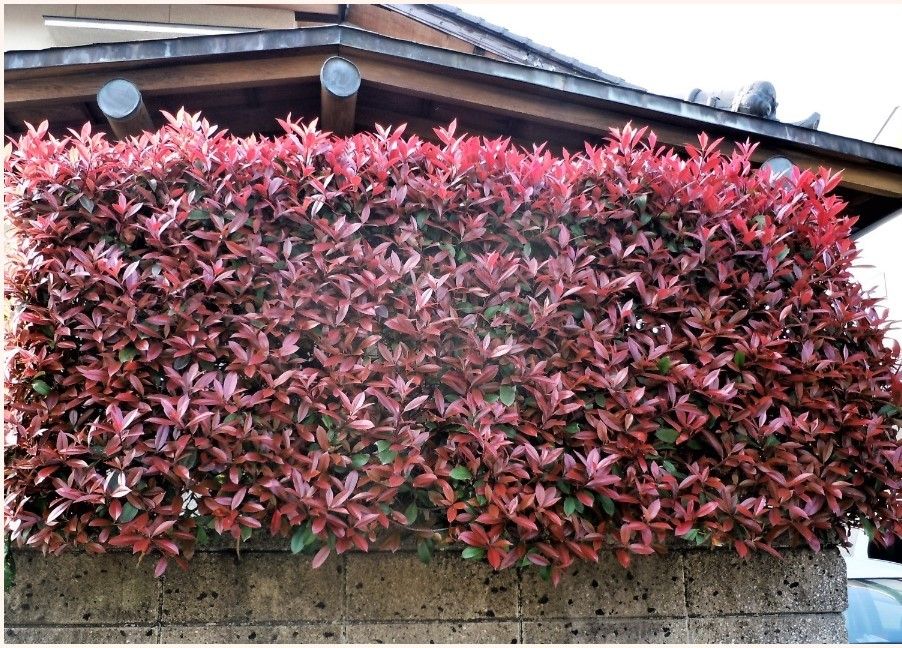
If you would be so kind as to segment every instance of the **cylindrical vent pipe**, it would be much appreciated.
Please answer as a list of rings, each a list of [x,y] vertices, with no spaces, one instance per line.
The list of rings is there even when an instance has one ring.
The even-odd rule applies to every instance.
[[[120,139],[154,129],[152,122],[142,99],[141,93],[136,85],[124,79],[113,79],[105,84],[98,92],[96,97],[99,108],[105,116],[114,135]]]
[[[351,61],[338,56],[334,56],[327,59],[323,64],[320,75],[321,87],[321,101],[320,124],[323,129],[342,136],[351,135],[354,131],[357,94],[361,83],[361,76],[359,70]]]

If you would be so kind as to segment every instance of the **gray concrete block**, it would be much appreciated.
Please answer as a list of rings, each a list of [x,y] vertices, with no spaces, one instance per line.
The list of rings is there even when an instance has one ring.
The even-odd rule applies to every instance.
[[[663,556],[635,556],[629,570],[624,569],[611,553],[603,553],[598,563],[577,562],[565,574],[557,587],[542,579],[536,569],[524,569],[522,579],[523,619],[562,618],[684,616],[686,612],[683,577],[682,556],[676,553]]]
[[[21,624],[125,625],[130,624],[154,624],[158,618],[159,596],[159,581],[153,577],[154,560],[146,560],[139,564],[137,556],[120,554],[89,555],[85,554],[66,554],[59,556],[46,556],[33,552],[16,552],[14,558],[16,565],[16,584],[4,597],[5,623],[14,626]]]
[[[826,614],[792,614],[749,616],[729,616],[694,618],[689,619],[689,642],[706,643],[777,643],[838,644],[847,642],[847,635],[844,617],[840,612]]]
[[[347,642],[353,643],[515,643],[519,641],[519,625],[516,621],[508,622],[483,621],[485,622],[456,622],[370,623],[348,624],[347,629]]]
[[[658,618],[656,619],[633,619],[577,620],[567,621],[559,620],[523,621],[523,643],[687,643],[687,635],[686,618]]]
[[[846,566],[837,548],[831,547],[817,554],[807,549],[785,549],[782,560],[758,551],[741,560],[732,550],[723,550],[692,552],[686,554],[687,603],[690,616],[705,616],[786,612],[795,613],[842,612],[847,605]]]
[[[52,627],[27,627],[5,626],[4,631],[4,643],[23,644],[43,643],[50,644],[110,644],[157,643],[158,637],[156,627],[86,627],[82,626]]]
[[[161,638],[162,643],[200,643],[204,644],[223,643],[338,643],[345,641],[341,624],[311,623],[313,624],[231,625],[217,624],[213,625],[163,626]]]
[[[214,622],[221,623],[243,622],[247,623],[329,621],[340,619],[343,613],[343,560],[334,556],[318,569],[312,569],[309,558],[287,554],[256,553],[237,560],[233,554],[206,554],[195,555],[186,573],[177,569],[168,571],[163,586],[163,619],[165,623],[193,624]]]
[[[290,552],[290,538],[273,537],[266,531],[257,530],[252,537],[238,545],[240,554],[262,551],[275,551]],[[206,542],[197,545],[196,551],[201,553],[210,552],[236,552],[236,541],[230,536],[221,536],[211,532]]]
[[[347,620],[394,620],[398,619],[433,620],[514,619],[517,613],[517,574],[512,568],[495,573],[486,563],[463,560],[459,555],[436,553],[430,564],[423,564],[414,553],[401,552],[394,554],[347,554]]]
[[[265,530],[257,530],[250,538],[240,544],[240,553],[261,552],[290,552],[291,537],[272,536]],[[237,542],[230,536],[220,536],[211,532],[206,542],[196,547],[196,552],[235,552]],[[416,552],[418,539],[410,537],[403,537],[398,550]],[[354,546],[345,553],[394,553],[387,550],[382,549],[377,546],[371,546],[368,552],[362,552]],[[459,555],[461,551],[460,547],[448,550],[452,553]],[[436,552],[447,551],[443,548],[435,548]]]

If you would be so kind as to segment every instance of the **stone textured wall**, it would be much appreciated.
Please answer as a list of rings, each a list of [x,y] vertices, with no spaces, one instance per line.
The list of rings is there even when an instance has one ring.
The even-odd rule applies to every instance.
[[[806,550],[786,550],[784,562],[761,553],[743,561],[730,551],[676,550],[664,557],[637,557],[631,570],[623,570],[612,557],[574,567],[556,589],[531,570],[494,572],[485,564],[461,560],[458,553],[438,553],[429,566],[421,563],[414,552],[351,554],[332,558],[318,570],[310,570],[309,561],[266,542],[236,552],[224,548],[197,554],[188,573],[173,567],[160,581],[152,577],[153,561],[140,564],[129,554],[44,556],[31,552],[16,552],[17,579],[5,598],[5,638],[7,642],[213,642],[437,642],[555,643],[596,642],[845,642],[846,636],[842,613],[846,605],[845,564],[835,547],[816,555]]]

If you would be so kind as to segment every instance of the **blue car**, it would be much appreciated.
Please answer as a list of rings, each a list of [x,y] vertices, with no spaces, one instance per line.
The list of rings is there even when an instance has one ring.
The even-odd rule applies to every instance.
[[[847,563],[848,583],[848,606],[845,613],[849,643],[902,643],[902,564],[898,564],[895,557],[887,556],[875,557],[873,547],[869,555],[867,537],[858,531],[853,538],[853,545],[849,551],[842,551]]]

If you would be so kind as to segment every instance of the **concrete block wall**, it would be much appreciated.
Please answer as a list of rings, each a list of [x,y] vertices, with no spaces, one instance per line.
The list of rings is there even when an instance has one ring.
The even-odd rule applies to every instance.
[[[16,552],[17,583],[5,597],[5,638],[7,642],[138,643],[309,643],[440,643],[723,642],[838,643],[847,640],[842,614],[846,604],[845,564],[835,547],[817,553],[787,548],[783,562],[762,553],[743,561],[730,551],[676,550],[665,556],[637,557],[631,570],[625,570],[609,555],[596,564],[578,564],[555,589],[532,569],[492,572],[488,565],[462,560],[457,553],[439,553],[425,566],[412,551],[353,553],[331,558],[318,570],[311,570],[309,560],[265,542],[237,553],[224,549],[197,553],[188,573],[174,568],[160,580],[152,578],[153,561],[140,564],[129,554],[43,556],[33,552]]]

